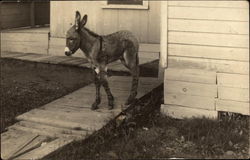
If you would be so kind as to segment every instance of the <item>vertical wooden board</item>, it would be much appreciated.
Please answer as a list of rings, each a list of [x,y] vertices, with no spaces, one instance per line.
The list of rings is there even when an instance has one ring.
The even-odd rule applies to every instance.
[[[170,1],[169,4],[171,6],[187,6],[192,7],[190,6],[201,7],[214,7],[231,8],[249,8],[249,4],[248,4],[247,0],[243,0],[227,1],[205,1],[201,0],[195,1],[190,1],[184,0],[186,1],[181,1],[177,0],[179,1]]]
[[[103,34],[108,34],[112,33],[116,31],[118,31],[119,26],[118,25],[118,10],[104,10],[103,13]]]
[[[211,97],[217,97],[217,87],[216,85],[206,84],[195,83],[185,82],[178,81],[164,80],[164,89],[165,93],[170,93],[181,94],[198,96]]]
[[[230,100],[244,102],[249,102],[249,88],[236,88],[228,87],[218,86],[218,99],[226,100]]]
[[[245,62],[226,60],[221,60],[209,59],[195,58],[181,57],[173,56],[169,56],[168,61],[169,61],[169,65],[168,66],[172,68],[187,69],[185,68],[194,69],[201,69],[214,71],[228,73],[234,73],[245,74],[249,74],[249,62]]]
[[[160,7],[161,3],[160,1],[149,1],[148,20],[148,43],[160,43],[160,23],[161,5]]]
[[[206,46],[193,45],[177,44],[169,44],[168,47],[168,53],[169,55],[178,56],[191,57],[204,58],[215,59],[230,60],[245,61],[249,62],[249,49],[245,48],[230,48],[226,47]]]
[[[204,33],[200,33],[180,32],[169,32],[169,35],[168,40],[169,38],[169,43],[185,44],[200,45],[217,46],[230,47],[234,47],[249,48],[249,36],[247,35],[242,35],[222,34]]]
[[[160,25],[161,30],[160,35],[160,44],[161,42],[160,49],[160,54],[159,71],[159,77],[162,78],[163,78],[164,71],[163,71],[168,65],[168,19],[168,2],[161,1],[161,21]]]
[[[167,115],[168,116],[179,119],[190,118],[200,118],[204,117],[214,119],[216,119],[218,115],[217,112],[217,111],[206,110],[202,109],[192,108],[180,106],[174,105],[167,105],[163,104],[165,105],[161,105],[161,111],[162,113]]]
[[[194,108],[199,108],[209,110],[215,110],[215,99],[210,97],[192,96],[189,95],[175,94],[166,93],[164,96],[164,104],[168,104],[184,106]]]
[[[240,102],[227,100],[223,100],[217,99],[216,102],[216,110],[219,111],[231,112],[240,113],[246,115],[250,115],[250,109],[249,102],[245,103],[247,102]]]
[[[169,31],[176,31],[195,32],[216,33],[235,34],[249,34],[249,22],[245,22],[225,21],[217,21],[205,20],[201,20],[181,19],[169,19],[169,21],[168,25]]]
[[[216,84],[216,72],[212,71],[201,70],[197,69],[180,69],[172,68],[168,68],[166,69],[165,70],[165,80],[174,80],[178,81],[193,82],[199,83],[212,84]]]
[[[245,22],[249,21],[249,18],[248,9],[234,8],[213,8],[193,7],[182,7],[170,6],[169,9],[169,18],[173,18],[190,19],[195,19],[214,20],[222,20],[241,21],[245,21]]]
[[[148,30],[149,32],[148,24],[148,20],[149,12],[147,11],[140,11],[138,12],[139,20],[139,37],[140,43],[148,43]]]
[[[217,73],[217,77],[218,85],[221,86],[231,87],[240,88],[249,88],[249,75],[234,74],[226,73]]]

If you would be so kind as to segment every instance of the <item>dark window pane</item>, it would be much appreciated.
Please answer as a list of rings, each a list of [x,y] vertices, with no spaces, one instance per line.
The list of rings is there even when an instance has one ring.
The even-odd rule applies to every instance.
[[[119,4],[134,5],[143,5],[143,0],[108,0],[108,4]]]

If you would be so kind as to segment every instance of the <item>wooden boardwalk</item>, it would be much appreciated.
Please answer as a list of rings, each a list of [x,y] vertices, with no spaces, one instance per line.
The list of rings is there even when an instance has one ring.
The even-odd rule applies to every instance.
[[[93,112],[90,108],[95,99],[95,87],[93,83],[85,87],[79,89],[67,95],[38,108],[25,113],[16,117],[18,122],[12,126],[8,127],[8,131],[1,134],[1,156],[5,159],[39,159],[60,148],[76,140],[80,140],[84,139],[107,124],[112,119],[116,117],[121,112],[121,108],[129,94],[130,87],[132,79],[131,77],[121,76],[113,76],[108,78],[111,88],[111,90],[115,98],[115,106],[113,110],[107,110],[107,97],[103,88],[101,88],[102,102],[99,109]],[[57,64],[68,64],[83,67],[90,67],[84,59],[73,57],[60,57],[30,54],[10,53],[1,55],[4,57],[13,57],[18,59]],[[158,78],[144,77],[140,77],[137,99],[139,99],[161,84],[161,82]],[[120,71],[119,67],[111,69]]]

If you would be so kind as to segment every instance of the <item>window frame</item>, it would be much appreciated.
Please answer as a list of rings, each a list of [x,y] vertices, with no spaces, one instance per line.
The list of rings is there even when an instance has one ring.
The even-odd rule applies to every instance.
[[[105,9],[142,9],[146,10],[149,9],[149,4],[148,0],[142,0],[142,5],[136,4],[108,4],[108,0],[101,2],[103,3],[102,8]]]

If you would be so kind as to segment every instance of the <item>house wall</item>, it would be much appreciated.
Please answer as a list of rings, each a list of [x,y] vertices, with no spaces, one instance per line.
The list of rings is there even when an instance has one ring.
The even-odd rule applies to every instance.
[[[167,45],[167,62],[168,68],[165,69],[165,76],[164,81],[165,86],[164,105],[162,105],[163,112],[178,118],[185,116],[189,117],[193,116],[204,115],[211,117],[217,117],[217,111],[227,111],[245,114],[249,115],[249,23],[249,3],[245,1],[169,1],[166,8],[168,11],[166,19],[168,31],[167,36],[167,43],[162,44],[164,49]]]
[[[71,25],[70,23],[74,24],[75,12],[78,9],[82,15],[87,14],[88,16],[88,21],[86,25],[89,29],[99,34],[107,34],[121,30],[125,29],[133,32],[137,36],[141,43],[160,43],[160,1],[149,1],[149,9],[115,9],[105,8],[101,7],[107,2],[103,1],[97,1],[93,2],[89,1],[51,1],[51,18],[50,22],[51,30],[51,37],[57,38],[61,38],[65,37],[65,32],[69,29]]]

